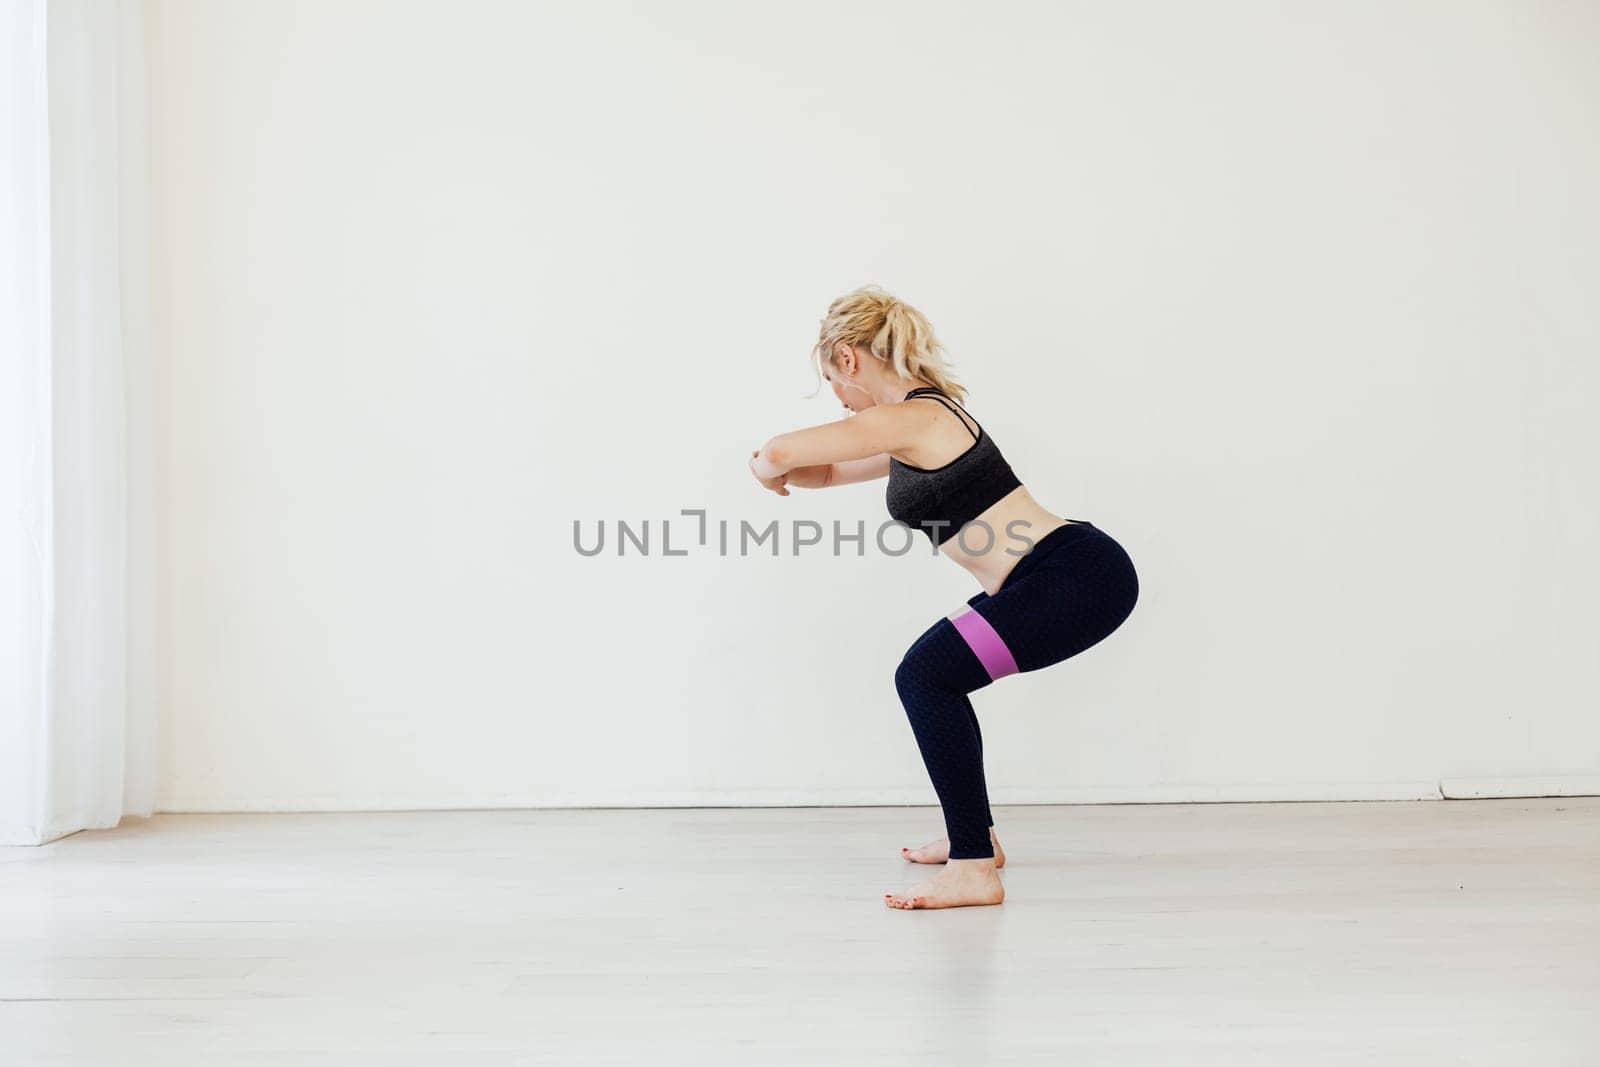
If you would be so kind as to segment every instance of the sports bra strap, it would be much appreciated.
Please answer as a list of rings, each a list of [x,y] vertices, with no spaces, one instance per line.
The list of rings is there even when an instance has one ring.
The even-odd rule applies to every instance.
[[[980,440],[980,435],[967,426],[965,419],[972,417],[957,405],[951,406],[956,403],[934,387],[920,387],[910,391],[904,399],[909,399],[916,396],[925,396],[938,400],[955,414],[959,409],[958,419],[973,437],[975,441]],[[974,424],[978,421],[973,419]]]

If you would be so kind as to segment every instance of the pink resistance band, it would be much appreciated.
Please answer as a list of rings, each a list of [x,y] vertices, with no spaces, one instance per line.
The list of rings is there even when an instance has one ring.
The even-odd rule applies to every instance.
[[[1018,673],[1019,669],[1011,653],[1000,636],[990,623],[969,604],[947,616],[976,655],[992,680],[1014,673]]]

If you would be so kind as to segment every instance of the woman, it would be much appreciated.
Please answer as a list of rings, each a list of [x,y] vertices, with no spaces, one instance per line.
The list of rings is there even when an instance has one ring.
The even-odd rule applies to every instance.
[[[954,381],[930,325],[922,314],[873,285],[840,297],[830,306],[812,355],[851,418],[776,436],[751,455],[750,468],[761,485],[785,496],[789,486],[820,488],[886,477],[889,515],[928,536],[940,552],[970,572],[984,590],[929,627],[910,645],[895,673],[896,686],[942,808],[947,838],[901,853],[912,862],[947,866],[904,894],[884,894],[887,906],[907,909],[999,904],[1005,895],[997,870],[1005,864],[988,806],[980,729],[969,695],[1006,675],[1034,671],[1071,657],[1104,639],[1130,615],[1138,596],[1138,580],[1130,557],[1116,541],[1086,520],[1063,518],[1043,508],[1020,482],[994,442],[961,405],[966,390]]]

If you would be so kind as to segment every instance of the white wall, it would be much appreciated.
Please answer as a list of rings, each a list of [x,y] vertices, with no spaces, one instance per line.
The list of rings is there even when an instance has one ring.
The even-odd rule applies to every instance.
[[[1582,5],[1280,4],[555,4],[162,0],[153,31],[164,690],[170,741],[166,810],[666,803],[929,803],[934,798],[891,680],[901,652],[925,627],[978,589],[954,564],[923,555],[720,557],[712,546],[664,559],[658,524],[687,507],[738,524],[792,519],[885,522],[881,483],[776,498],[749,479],[745,457],[770,434],[836,417],[803,361],[829,300],[875,280],[931,315],[972,391],[971,406],[1045,505],[1117,536],[1140,568],[1142,602],[1120,633],[1078,659],[980,692],[993,801],[1428,796],[1441,778],[1600,775],[1596,458],[1600,150],[1591,121],[1600,79],[1600,10]],[[579,557],[573,519],[654,520],[650,558]]]

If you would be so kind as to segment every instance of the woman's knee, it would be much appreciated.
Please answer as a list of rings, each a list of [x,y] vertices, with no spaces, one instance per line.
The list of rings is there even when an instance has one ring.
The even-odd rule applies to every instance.
[[[894,682],[896,690],[903,702],[909,702],[919,692],[928,688],[932,679],[927,658],[919,653],[915,646],[903,655],[894,675]]]
[[[972,653],[966,641],[949,618],[942,618],[905,652],[895,672],[895,687],[903,700],[920,692],[931,691],[968,694],[986,685],[992,680]]]

